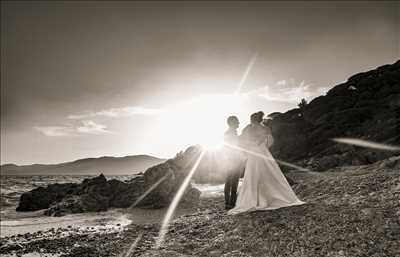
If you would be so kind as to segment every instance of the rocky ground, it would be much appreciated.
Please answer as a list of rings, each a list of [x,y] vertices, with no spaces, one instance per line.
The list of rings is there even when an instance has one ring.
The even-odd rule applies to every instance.
[[[229,217],[224,209],[222,196],[210,198],[201,198],[193,213],[179,216],[172,223],[164,244],[159,250],[154,248],[159,229],[159,223],[141,224],[131,224],[125,230],[109,233],[96,233],[89,231],[78,234],[73,233],[64,237],[45,237],[33,240],[38,234],[20,235],[27,238],[26,242],[15,243],[19,237],[2,239],[0,250],[0,254],[13,254],[17,256],[25,253],[40,252],[43,257],[50,253],[65,257],[102,256],[124,256],[133,243],[137,241],[130,256],[294,256],[331,256],[340,257],[349,256],[353,257],[362,256],[400,256],[400,193],[400,157],[394,158],[366,166],[355,166],[336,168],[323,173],[293,171],[288,175],[298,183],[292,187],[303,201],[307,201],[305,205],[279,209],[273,211],[249,213]],[[52,231],[53,235],[63,231]]]

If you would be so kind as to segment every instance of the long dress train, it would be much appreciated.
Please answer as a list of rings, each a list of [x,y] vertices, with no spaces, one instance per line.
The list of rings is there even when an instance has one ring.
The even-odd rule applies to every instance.
[[[243,212],[262,210],[270,210],[289,206],[305,204],[301,201],[300,201],[290,186],[278,165],[265,144],[257,145],[255,142],[247,145],[246,150],[248,150],[248,157],[243,182],[239,190],[239,192],[235,207],[228,212],[228,214],[237,214]]]

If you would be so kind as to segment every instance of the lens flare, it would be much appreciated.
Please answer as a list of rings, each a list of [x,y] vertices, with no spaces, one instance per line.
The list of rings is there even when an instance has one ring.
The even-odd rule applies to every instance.
[[[283,165],[286,166],[296,169],[296,170],[310,172],[310,170],[296,165],[288,162],[282,161],[277,159],[271,158],[262,154],[252,151],[248,150],[244,148],[233,145],[227,143],[223,143],[227,146],[241,151],[260,157],[263,158],[267,160],[274,161]]]
[[[130,257],[132,254],[137,245],[141,239],[143,235],[143,232],[141,232],[137,237],[130,247],[129,247],[128,251],[124,252],[123,253],[118,256],[120,257]]]
[[[201,144],[201,146],[207,150],[209,152],[216,152],[222,149],[222,148],[224,144],[222,140],[221,142],[206,144]]]
[[[161,228],[155,245],[156,249],[160,248],[160,247],[164,241],[165,236],[168,231],[168,228],[173,215],[176,208],[179,203],[179,202],[182,197],[184,192],[189,184],[191,179],[200,163],[200,162],[203,157],[205,152],[203,148],[200,154],[192,168],[188,174],[180,187],[174,197],[171,203],[163,220]]]
[[[245,71],[241,79],[235,92],[235,94],[239,94],[242,88],[242,87],[246,80],[253,66],[256,61],[257,57],[257,54],[255,54],[251,59],[247,66]]]
[[[338,143],[353,145],[362,147],[376,149],[380,150],[393,151],[400,151],[400,147],[398,146],[389,145],[360,139],[354,138],[333,138],[332,140]]]
[[[129,207],[129,209],[133,208],[140,202],[150,193],[162,182],[171,174],[169,172],[162,177],[147,190]]]

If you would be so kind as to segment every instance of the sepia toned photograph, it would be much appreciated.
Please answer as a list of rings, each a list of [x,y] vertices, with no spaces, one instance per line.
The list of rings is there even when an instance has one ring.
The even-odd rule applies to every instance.
[[[400,1],[82,1],[1,1],[1,84],[0,255],[6,257],[364,257],[400,257]]]

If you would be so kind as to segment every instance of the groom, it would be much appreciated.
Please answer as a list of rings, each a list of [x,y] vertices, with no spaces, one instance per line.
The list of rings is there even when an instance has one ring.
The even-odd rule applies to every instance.
[[[228,146],[225,152],[227,158],[225,158],[226,162],[226,170],[227,174],[224,188],[225,200],[225,209],[227,210],[232,209],[235,205],[237,197],[237,190],[239,179],[244,168],[244,162],[242,154],[237,150],[233,148]],[[239,126],[239,119],[235,116],[230,116],[227,120],[228,129],[224,135],[224,142],[229,145],[239,146],[239,137],[237,133],[237,129]]]

